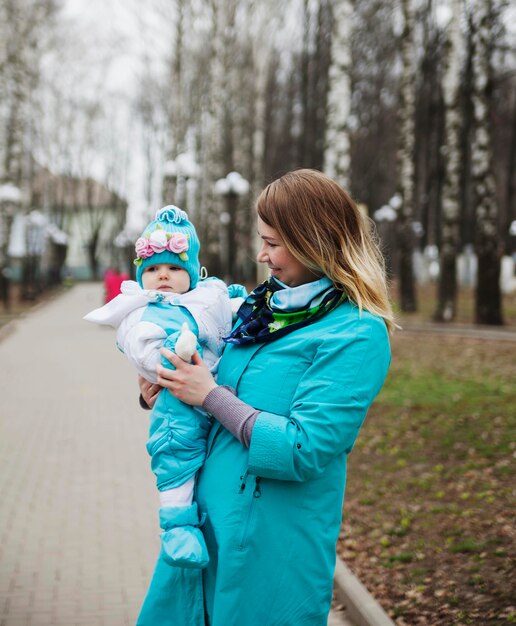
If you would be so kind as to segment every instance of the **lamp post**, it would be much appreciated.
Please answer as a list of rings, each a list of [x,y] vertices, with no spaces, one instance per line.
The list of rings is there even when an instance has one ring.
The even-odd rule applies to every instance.
[[[46,233],[50,241],[49,258],[48,279],[50,287],[53,287],[61,283],[61,271],[66,259],[68,244],[68,235],[63,231],[54,223],[49,223],[46,228]]]
[[[229,283],[235,274],[236,248],[236,217],[238,205],[238,199],[249,192],[250,183],[237,172],[232,171],[227,176],[216,181],[214,190],[216,194],[226,199],[226,211],[221,212],[219,218],[222,229],[221,246],[220,250],[221,254],[221,262],[225,277]]]
[[[168,160],[165,164],[163,170],[164,183],[163,186],[163,203],[167,204],[174,203],[186,211],[187,199],[187,188],[188,180],[198,178],[201,169],[190,152],[185,152],[178,155],[175,160]]]
[[[22,293],[25,300],[32,300],[36,297],[40,290],[39,278],[40,270],[40,261],[43,253],[44,245],[46,238],[46,229],[48,225],[48,219],[44,214],[37,210],[32,210],[25,218],[26,258],[25,262],[24,283],[22,287]]]
[[[22,192],[18,187],[10,183],[0,185],[0,298],[2,299],[5,311],[9,309],[10,273],[8,250],[11,230],[11,226],[15,213],[21,208],[22,200]]]

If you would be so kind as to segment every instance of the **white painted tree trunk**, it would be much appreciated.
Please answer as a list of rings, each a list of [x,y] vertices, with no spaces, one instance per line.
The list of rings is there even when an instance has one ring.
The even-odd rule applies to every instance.
[[[351,107],[351,82],[350,77],[351,55],[351,40],[353,13],[353,8],[351,0],[336,0],[333,6],[333,27],[331,47],[331,62],[329,74],[328,112],[325,143],[324,168],[326,173],[344,187],[349,187],[350,163],[349,118]]]
[[[440,271],[438,295],[438,308],[435,316],[437,320],[447,322],[453,320],[456,314],[457,276],[456,266],[460,237],[460,211],[459,196],[461,159],[460,148],[461,112],[459,100],[461,73],[461,57],[462,41],[460,25],[461,0],[451,0],[451,18],[448,28],[445,57],[445,70],[443,80],[443,93],[445,105],[445,143],[443,152],[445,157],[445,172],[442,202],[442,225],[440,259]]]
[[[415,78],[414,61],[415,57],[414,40],[414,18],[411,0],[402,0],[402,9],[404,20],[404,30],[402,38],[402,62],[401,105],[401,142],[399,158],[400,178],[400,187],[402,202],[399,212],[398,223],[398,229],[400,301],[402,311],[411,312],[417,310],[413,266],[413,246],[414,234],[413,230],[414,208],[414,150],[415,128],[414,122],[415,106]]]
[[[478,259],[478,267],[476,297],[476,322],[484,324],[502,324],[500,280],[501,247],[497,229],[498,213],[495,192],[495,181],[492,169],[492,143],[489,116],[489,87],[491,71],[491,62],[490,53],[493,43],[492,16],[492,0],[473,0],[472,5],[472,22],[474,30],[473,82],[474,134],[472,146],[472,171],[477,228],[475,246]]]

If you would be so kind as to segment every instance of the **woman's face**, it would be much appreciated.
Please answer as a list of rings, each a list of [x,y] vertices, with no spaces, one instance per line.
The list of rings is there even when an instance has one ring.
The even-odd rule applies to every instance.
[[[261,248],[257,255],[257,261],[268,265],[271,275],[289,287],[294,287],[317,280],[319,277],[294,257],[285,246],[277,231],[258,217],[257,221],[258,233],[262,241]]]

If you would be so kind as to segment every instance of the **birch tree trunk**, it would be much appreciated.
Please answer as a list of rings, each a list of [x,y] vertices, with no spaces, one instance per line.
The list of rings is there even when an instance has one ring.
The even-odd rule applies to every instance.
[[[400,177],[400,187],[402,202],[399,212],[398,223],[399,278],[400,304],[403,312],[413,312],[417,309],[413,267],[413,249],[414,234],[413,230],[414,202],[414,143],[415,133],[414,122],[415,104],[414,39],[414,19],[411,0],[402,0],[402,8],[404,20],[404,29],[402,37],[402,60],[401,107],[401,144],[399,157]]]
[[[461,241],[472,250],[474,239],[474,210],[471,191],[472,187],[471,144],[474,114],[472,93],[473,89],[473,35],[471,23],[471,16],[467,13],[466,18],[467,22],[464,49],[465,59],[461,90],[461,99],[462,103],[461,112],[462,124],[460,142],[462,165],[460,177],[460,203],[462,208]]]
[[[30,64],[36,60],[30,56],[31,46],[28,40],[28,36],[37,37],[37,26],[27,14],[32,7],[20,4],[15,0],[3,0],[2,12],[6,20],[4,31],[5,63],[2,68],[2,92],[3,108],[5,112],[3,134],[4,138],[3,179],[19,187],[22,183],[23,173],[24,134],[27,124],[27,114],[31,83],[31,75]],[[36,72],[36,67],[32,71]]]
[[[446,45],[445,56],[445,71],[443,81],[443,92],[445,107],[445,142],[444,146],[445,164],[445,173],[442,204],[441,227],[440,273],[438,288],[438,305],[435,317],[437,321],[448,322],[454,319],[456,314],[457,284],[456,262],[460,239],[460,205],[459,201],[461,161],[460,144],[461,119],[459,101],[461,70],[461,49],[460,12],[461,4],[460,0],[451,0],[452,13]]]
[[[0,125],[0,152],[2,159],[0,174],[0,182],[8,183],[23,191],[22,200],[9,209],[0,205],[0,290],[5,306],[9,304],[9,264],[8,249],[14,212],[23,210],[25,202],[29,198],[30,188],[31,151],[33,147],[28,145],[33,123],[30,112],[31,98],[39,80],[41,47],[50,30],[56,9],[53,0],[46,0],[39,2],[23,0],[0,0]]]
[[[221,259],[224,252],[221,248],[222,225],[219,218],[221,199],[214,194],[214,181],[227,175],[232,168],[228,169],[228,158],[232,160],[232,152],[228,152],[228,144],[231,138],[231,132],[227,130],[228,116],[228,108],[231,104],[231,95],[228,89],[229,85],[226,62],[232,51],[227,49],[232,32],[230,26],[235,9],[235,0],[224,0],[220,2],[210,0],[209,5],[212,22],[211,27],[213,34],[211,38],[212,46],[209,73],[209,98],[206,109],[202,114],[201,155],[201,166],[205,177],[201,191],[201,201],[202,213],[199,218],[202,239],[205,245],[205,258],[211,274],[221,275],[222,264]]]
[[[183,115],[183,98],[185,97],[183,79],[184,44],[183,40],[185,12],[184,0],[175,0],[175,35],[168,64],[168,70],[167,101],[167,142],[166,155],[167,161],[174,161],[182,151],[186,124]],[[177,198],[179,184],[177,175],[170,175],[164,174],[162,185],[162,204],[174,204],[183,202],[183,198]]]
[[[473,64],[473,85],[474,131],[472,150],[472,168],[477,230],[475,240],[475,248],[478,260],[478,268],[475,307],[476,323],[498,325],[503,323],[500,284],[501,244],[497,230],[498,210],[495,194],[495,181],[492,169],[492,152],[489,113],[489,101],[491,70],[490,52],[493,46],[492,19],[492,0],[472,0],[472,17],[474,49]]]
[[[256,220],[253,204],[265,184],[265,159],[267,112],[267,90],[270,66],[272,55],[270,46],[263,45],[266,40],[269,12],[260,11],[258,15],[255,8],[255,18],[259,25],[257,29],[259,36],[254,40],[253,51],[253,62],[256,75],[254,114],[254,124],[252,142],[251,202],[249,202],[249,216],[250,234],[250,243],[253,249],[252,253],[254,258],[261,244],[254,224]],[[256,263],[256,279],[258,283],[263,282],[267,277],[268,270],[267,265]]]
[[[2,170],[0,174],[0,181],[12,185],[19,189],[22,182],[23,125],[27,103],[27,86],[25,61],[26,49],[23,45],[23,37],[21,33],[20,17],[14,0],[6,0],[1,7],[5,22],[3,28],[4,41],[2,45],[5,49],[4,53],[6,61],[2,68],[1,77],[1,97],[5,113],[2,120],[3,125],[1,137],[4,144]],[[8,206],[2,201],[0,208],[0,294],[5,310],[10,307],[10,289],[9,268],[10,262],[8,254],[8,250],[14,214],[13,208],[20,210],[18,205]]]
[[[512,121],[511,128],[510,144],[509,155],[507,163],[506,207],[507,205],[505,232],[509,233],[510,224],[516,219],[516,205],[515,201],[516,197],[516,94],[514,94],[513,99]],[[511,249],[510,240],[514,238],[507,234],[508,239],[507,244],[508,255],[516,251],[516,249]]]
[[[331,47],[331,61],[329,74],[328,114],[327,121],[324,159],[324,168],[326,173],[344,187],[349,187],[350,159],[350,147],[348,122],[351,108],[351,82],[350,77],[351,55],[351,42],[353,5],[351,0],[337,0],[333,6],[333,25]]]

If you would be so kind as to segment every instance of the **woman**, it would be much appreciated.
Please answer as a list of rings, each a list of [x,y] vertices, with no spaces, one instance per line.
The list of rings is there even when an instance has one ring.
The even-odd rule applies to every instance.
[[[197,483],[197,501],[206,518],[203,528],[210,555],[210,566],[197,578],[190,572],[168,572],[159,562],[139,624],[193,624],[263,626],[326,625],[331,603],[336,544],[341,524],[347,454],[351,451],[367,411],[383,384],[390,361],[388,334],[394,324],[388,299],[381,257],[362,216],[346,192],[324,174],[308,169],[289,173],[269,185],[257,199],[258,231],[263,243],[256,260],[269,266],[272,279],[255,289],[239,310],[239,322],[231,333],[219,367],[217,384],[198,356],[188,365],[168,351],[163,353],[177,369],[158,368],[158,382],[187,404],[203,406],[215,418],[208,442],[208,454]],[[142,382],[142,395],[151,404],[159,388]]]

